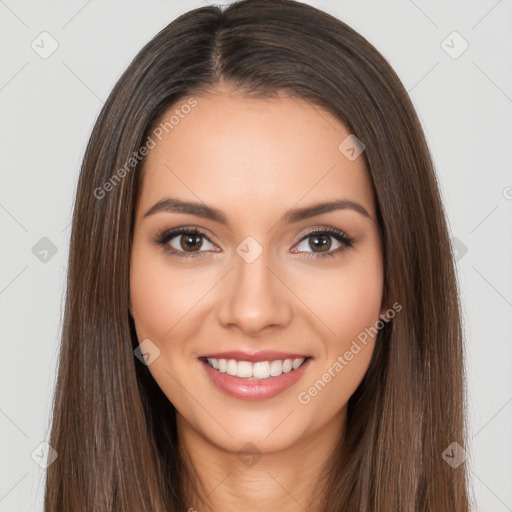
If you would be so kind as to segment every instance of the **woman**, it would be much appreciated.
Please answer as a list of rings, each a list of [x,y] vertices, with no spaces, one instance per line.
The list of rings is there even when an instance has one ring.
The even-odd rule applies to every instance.
[[[463,346],[455,275],[444,213],[433,166],[418,118],[404,88],[389,64],[364,38],[342,22],[310,6],[289,0],[244,0],[225,8],[211,7],[192,10],[169,24],[142,49],[116,84],[94,127],[80,173],[73,220],[64,326],[50,443],[60,456],[48,469],[45,511],[281,510],[336,511],[469,511],[466,468],[461,456],[465,439]]]

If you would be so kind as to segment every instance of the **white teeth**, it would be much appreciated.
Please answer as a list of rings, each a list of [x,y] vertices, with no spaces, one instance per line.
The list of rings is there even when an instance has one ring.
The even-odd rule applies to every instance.
[[[237,375],[237,363],[236,361],[231,359],[227,361],[227,368],[226,373],[230,375],[235,376]]]
[[[223,373],[226,373],[227,367],[227,360],[225,359],[219,359],[218,362],[218,370]],[[213,367],[213,366],[210,359],[208,359],[209,364]]]
[[[236,374],[237,376],[247,378],[252,377],[252,365],[250,362],[244,361],[238,361],[237,364],[237,370]]]
[[[263,362],[258,362],[254,363],[252,371],[252,376],[258,379],[264,379],[270,377],[270,364],[267,360]]]
[[[303,363],[304,359],[294,359],[292,365],[293,369],[297,369]]]
[[[283,372],[283,365],[282,361],[278,360],[270,362],[270,375],[273,376],[278,376],[282,374]]]
[[[253,363],[246,361],[237,361],[233,359],[221,359],[207,358],[208,364],[214,369],[227,374],[241,378],[246,378],[252,380],[266,379],[270,377],[276,377],[282,374],[298,369],[304,362],[306,358],[289,359],[283,360],[265,361]]]

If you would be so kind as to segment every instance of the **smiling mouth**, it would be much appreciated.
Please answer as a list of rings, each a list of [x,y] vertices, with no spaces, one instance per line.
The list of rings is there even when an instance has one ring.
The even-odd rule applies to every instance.
[[[284,373],[292,372],[302,366],[310,357],[305,358],[276,360],[268,361],[262,361],[253,363],[248,361],[231,359],[200,358],[216,371],[247,380],[259,380],[270,379],[278,377]]]

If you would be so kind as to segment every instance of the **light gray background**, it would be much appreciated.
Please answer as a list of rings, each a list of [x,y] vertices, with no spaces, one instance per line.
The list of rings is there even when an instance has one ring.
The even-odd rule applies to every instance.
[[[1,236],[0,269],[0,512],[42,511],[44,472],[30,455],[48,436],[48,426],[56,367],[73,197],[82,157],[93,123],[117,78],[142,46],[171,20],[186,10],[205,5],[207,1],[65,1],[55,2],[0,0],[0,218]],[[385,2],[329,0],[306,2],[334,14],[365,36],[388,59],[408,89],[420,115],[437,168],[452,235],[460,249],[458,267],[466,326],[469,405],[471,432],[467,447],[478,510],[493,512],[512,511],[512,374],[511,339],[512,299],[511,272],[512,204],[511,147],[512,73],[512,1],[453,1],[399,0]],[[30,46],[43,30],[49,32],[60,46],[49,58],[43,60]],[[455,30],[469,43],[468,49],[457,58],[450,57],[441,44]],[[31,250],[42,237],[50,238],[58,252],[43,263]],[[444,44],[458,52],[462,41],[451,36]]]

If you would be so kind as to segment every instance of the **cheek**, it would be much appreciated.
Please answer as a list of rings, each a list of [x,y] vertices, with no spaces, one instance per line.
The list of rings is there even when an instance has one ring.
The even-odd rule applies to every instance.
[[[315,314],[317,328],[326,333],[323,339],[323,353],[317,361],[313,374],[313,378],[306,382],[301,390],[303,394],[299,396],[299,402],[304,405],[311,404],[322,421],[326,421],[346,404],[359,385],[366,373],[374,351],[383,290],[383,270],[381,256],[376,244],[373,250],[362,251],[351,259],[347,265],[332,272],[317,272],[309,278],[305,285],[310,291],[315,290],[308,303]]]
[[[162,281],[154,265],[144,264],[144,258],[135,258],[132,264],[130,275],[130,294],[132,311],[132,315],[134,319],[139,339],[148,338],[152,339],[159,338],[171,327],[173,319],[169,317],[169,311],[172,311],[172,295]]]
[[[347,258],[346,263],[331,270],[324,268],[309,272],[306,278],[301,281],[300,288],[300,294],[307,297],[306,303],[316,318],[314,321],[325,335],[324,339],[328,345],[327,350],[341,350],[368,327],[375,325],[378,319],[381,308],[383,289],[383,269],[379,251],[376,249],[353,255],[351,259]]]
[[[336,296],[331,296],[336,305],[331,302],[325,310],[325,322],[335,334],[324,338],[324,356],[317,360],[313,371],[309,379],[303,383],[296,398],[303,408],[303,413],[314,417],[315,424],[322,424],[328,422],[345,407],[363,379],[368,369],[374,350],[378,332],[375,328],[380,310],[381,292],[380,281],[372,282],[372,287],[361,287],[351,279],[340,279],[339,284],[345,285],[344,291],[338,290]]]
[[[172,271],[170,265],[166,264],[165,257],[157,254],[153,248],[139,248],[138,244],[134,242],[130,272],[130,292],[131,312],[134,319],[139,340],[149,338],[158,342],[163,340],[169,332],[187,312],[188,306],[195,298],[194,288],[183,286],[180,280],[180,272]]]
[[[373,268],[363,267],[354,269],[347,275],[341,276],[334,284],[337,290],[335,299],[331,302],[330,315],[333,320],[334,330],[341,335],[343,340],[356,337],[366,328],[375,324],[378,319],[381,307],[383,288],[383,278],[380,267],[377,263]]]
[[[340,277],[335,285],[337,290],[337,307],[331,308],[332,328],[336,333],[328,347],[327,373],[322,373],[321,382],[330,382],[332,403],[340,407],[346,404],[361,382],[366,373],[372,357],[377,339],[379,314],[381,310],[383,287],[383,269],[379,251],[375,250],[353,267],[349,273]]]

